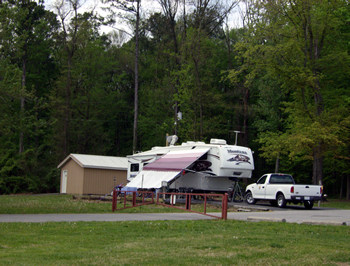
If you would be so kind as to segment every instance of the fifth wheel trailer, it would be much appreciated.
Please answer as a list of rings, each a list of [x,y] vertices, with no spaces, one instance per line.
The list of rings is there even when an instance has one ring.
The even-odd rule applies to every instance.
[[[226,192],[237,178],[251,178],[254,167],[253,153],[250,148],[236,145],[228,145],[225,140],[219,139],[211,139],[210,144],[199,142],[190,141],[177,145],[173,145],[161,147],[154,147],[148,151],[142,152],[127,156],[129,165],[127,175],[128,183],[126,188],[149,189],[157,189],[165,186],[169,191],[185,191],[208,192]]]

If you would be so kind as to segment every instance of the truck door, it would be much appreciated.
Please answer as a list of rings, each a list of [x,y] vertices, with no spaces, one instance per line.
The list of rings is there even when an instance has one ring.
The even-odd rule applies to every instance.
[[[261,177],[257,182],[257,187],[255,192],[256,192],[254,196],[255,198],[264,199],[266,194],[266,186],[265,182],[266,182],[267,175],[265,175]]]

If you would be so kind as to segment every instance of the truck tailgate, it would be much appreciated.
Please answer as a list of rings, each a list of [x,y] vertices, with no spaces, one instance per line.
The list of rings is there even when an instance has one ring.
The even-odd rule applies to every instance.
[[[317,185],[294,185],[294,193],[295,195],[306,196],[320,196],[322,195],[322,191],[321,186]]]

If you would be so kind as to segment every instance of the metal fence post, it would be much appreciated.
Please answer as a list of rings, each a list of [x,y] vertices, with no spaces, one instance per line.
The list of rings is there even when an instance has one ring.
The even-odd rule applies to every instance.
[[[192,194],[188,193],[190,194],[187,194],[186,199],[186,204],[187,202],[186,207],[187,210],[191,210],[191,200]]]
[[[113,213],[116,209],[117,199],[116,189],[114,187],[113,192],[112,207],[112,211]]]
[[[228,199],[228,195],[229,194],[225,193],[222,199],[222,218],[223,220],[227,220],[227,213]]]
[[[133,194],[132,205],[133,207],[136,206],[136,193],[134,190]]]

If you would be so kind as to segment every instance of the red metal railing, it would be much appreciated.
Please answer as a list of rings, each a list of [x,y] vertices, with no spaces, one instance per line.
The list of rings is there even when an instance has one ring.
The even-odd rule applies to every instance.
[[[115,188],[113,191],[112,207],[112,211],[130,208],[146,205],[153,204],[155,203],[154,198],[154,194],[153,192],[145,191],[117,191]],[[119,201],[119,206],[118,203],[118,199]],[[121,204],[121,207],[117,207],[120,206]]]
[[[112,211],[120,210],[130,208],[146,205],[153,204],[162,205],[162,206],[174,208],[205,215],[216,218],[221,219],[227,220],[228,197],[228,193],[222,194],[192,193],[162,193],[164,192],[157,193],[157,198],[154,202],[154,192],[144,191],[123,191],[121,192],[113,189]],[[217,207],[219,206],[217,198],[221,198],[221,216],[216,215],[207,213],[207,207],[209,203],[215,202]],[[203,211],[197,211],[192,209],[193,198],[200,198],[203,200],[196,201],[196,205],[204,204]],[[179,204],[179,200],[185,206],[183,207]],[[169,204],[165,203],[169,200]]]
[[[168,207],[174,208],[205,215],[216,218],[227,220],[227,207],[228,197],[227,193],[223,194],[218,194],[196,193],[157,193],[157,197],[156,204]],[[221,198],[221,216],[216,215],[207,213],[207,207],[209,202],[208,199],[212,199],[215,198]],[[202,212],[198,211],[192,210],[192,198],[199,197],[203,199],[200,201],[204,203],[204,208]],[[176,206],[176,197],[181,197],[183,201],[185,199],[184,203],[184,207]],[[159,201],[162,195],[169,198],[169,204]]]

